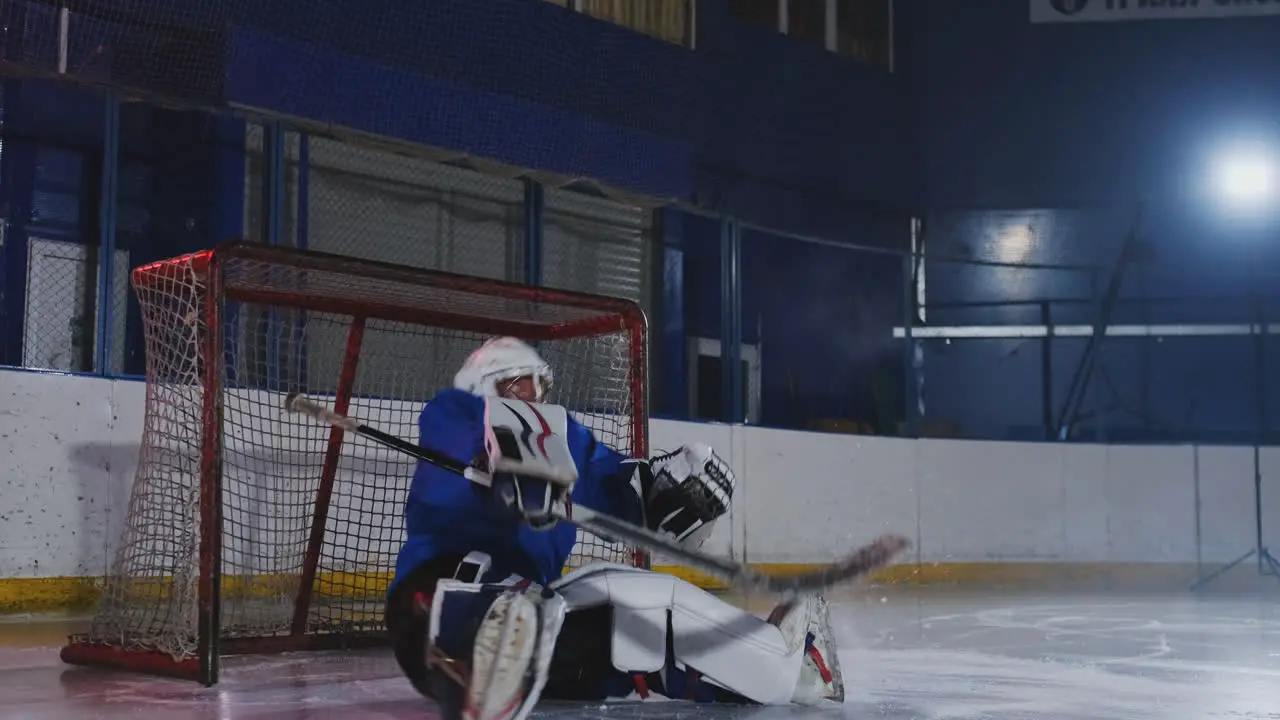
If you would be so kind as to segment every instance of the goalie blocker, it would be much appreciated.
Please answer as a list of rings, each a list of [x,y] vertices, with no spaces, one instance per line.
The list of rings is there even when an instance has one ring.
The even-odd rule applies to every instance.
[[[412,568],[392,585],[385,613],[398,662],[417,690],[438,700],[447,715],[480,719],[524,716],[540,697],[589,700],[657,693],[676,698],[733,703],[811,703],[844,697],[824,600],[815,595],[779,606],[768,620],[761,620],[676,577],[619,565],[596,564],[557,578],[509,555],[497,563],[489,552],[442,552]],[[581,500],[577,480],[581,475],[632,497],[639,523],[692,547],[700,546],[731,501],[735,478],[725,463],[707,446],[695,443],[648,461],[619,461],[610,476],[595,476],[590,463],[578,463],[567,439],[582,431],[561,407],[490,397],[482,401],[487,465],[495,471],[488,492],[492,503],[524,522],[524,532],[554,533],[572,498]]]

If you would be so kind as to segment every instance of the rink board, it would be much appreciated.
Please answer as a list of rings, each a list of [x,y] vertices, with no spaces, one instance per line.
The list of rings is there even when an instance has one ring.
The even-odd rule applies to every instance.
[[[870,580],[881,583],[1043,584],[1183,584],[1249,551],[1254,545],[1254,467],[1251,447],[1123,446],[881,438],[655,420],[649,429],[655,451],[693,440],[707,441],[731,462],[739,478],[731,513],[720,520],[704,549],[778,572],[803,570],[828,561],[884,532],[904,533],[915,542],[911,551]],[[144,384],[131,381],[0,370],[0,455],[9,464],[0,532],[0,612],[91,607],[123,530],[142,432]],[[1280,547],[1280,483],[1280,455],[1274,447],[1260,449],[1265,544]],[[655,565],[713,588],[716,584],[657,557]],[[344,583],[346,574],[368,574],[357,561],[324,582]],[[1253,574],[1251,560],[1240,571]]]

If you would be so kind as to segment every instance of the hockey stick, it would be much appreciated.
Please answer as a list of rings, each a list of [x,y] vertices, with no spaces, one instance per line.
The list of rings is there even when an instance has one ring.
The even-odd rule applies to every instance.
[[[820,590],[859,577],[884,565],[911,544],[905,537],[889,534],[883,535],[840,560],[810,572],[778,576],[761,573],[739,562],[682,547],[675,541],[650,530],[576,504],[570,512],[552,511],[556,518],[579,526],[587,531],[669,556],[685,565],[727,580],[734,587],[745,590],[752,589],[784,594]],[[436,451],[416,445],[332,411],[296,393],[289,393],[284,404],[286,409],[356,434],[487,487],[492,484],[492,477],[486,472]]]

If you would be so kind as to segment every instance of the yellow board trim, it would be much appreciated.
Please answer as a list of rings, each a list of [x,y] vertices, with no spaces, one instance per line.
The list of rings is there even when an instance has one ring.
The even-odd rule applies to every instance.
[[[50,578],[0,578],[0,615],[42,612],[67,612],[90,611],[96,608],[101,599],[103,578],[54,577]],[[391,572],[330,572],[317,574],[314,593],[319,598],[326,596],[376,598],[384,597],[393,576]],[[221,581],[223,598],[269,598],[293,594],[297,584],[297,575],[275,574],[254,576],[224,576]],[[125,603],[163,602],[173,589],[173,578],[138,578],[121,588]]]
[[[987,563],[936,563],[891,565],[874,573],[862,582],[879,585],[946,585],[988,588],[1124,588],[1187,587],[1199,576],[1194,563]],[[101,597],[102,578],[56,577],[52,578],[0,579],[0,615],[49,612],[86,612],[95,609]],[[315,590],[318,596],[382,598],[392,578],[389,572],[332,572],[318,574]],[[261,598],[292,594],[297,575],[223,576],[222,585],[224,597]],[[172,586],[172,579],[138,579],[127,589],[132,601],[153,602],[165,599]],[[728,589],[726,584],[718,578],[680,566],[654,566],[654,570],[671,574],[711,591]],[[759,571],[780,575],[817,570],[822,564],[761,563],[750,565]],[[1252,573],[1232,573],[1222,579],[1228,583],[1252,579]],[[1206,566],[1201,572],[1208,573],[1217,566]]]
[[[98,604],[101,592],[101,578],[55,577],[18,579],[0,578],[0,615],[39,612],[70,611],[84,611],[94,608]]]
[[[1172,563],[972,562],[958,563],[897,564],[885,567],[869,575],[862,583],[886,586],[904,586],[945,585],[981,588],[1092,588],[1096,589],[1187,588],[1199,577],[1216,569],[1217,565],[1207,565],[1198,572],[1195,563]],[[704,589],[715,591],[729,589],[724,581],[696,570],[679,566],[654,566],[654,570],[675,575]],[[815,563],[751,563],[751,567],[766,574],[785,575],[820,570],[824,565]],[[1246,576],[1237,576],[1236,581],[1247,580]]]

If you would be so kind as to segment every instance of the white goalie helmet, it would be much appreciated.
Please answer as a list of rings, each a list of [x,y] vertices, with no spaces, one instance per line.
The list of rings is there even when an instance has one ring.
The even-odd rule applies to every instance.
[[[454,383],[455,388],[483,396],[498,396],[501,383],[525,376],[533,377],[537,401],[541,402],[552,387],[553,377],[551,367],[533,348],[521,340],[511,337],[497,337],[487,341],[469,356],[455,376]]]

